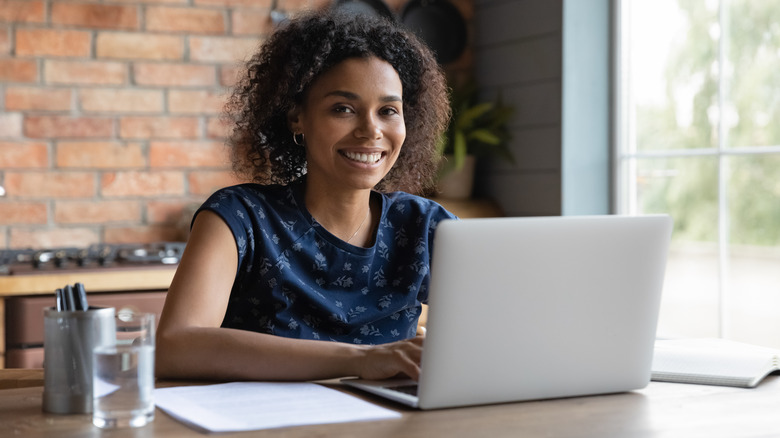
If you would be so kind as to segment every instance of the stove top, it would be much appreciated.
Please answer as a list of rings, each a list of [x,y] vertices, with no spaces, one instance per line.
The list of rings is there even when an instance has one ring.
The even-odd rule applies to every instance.
[[[69,270],[158,265],[170,265],[178,263],[185,246],[185,242],[158,242],[145,244],[97,244],[82,248],[74,247],[65,247],[46,249],[20,249],[0,250],[0,275],[47,273]]]

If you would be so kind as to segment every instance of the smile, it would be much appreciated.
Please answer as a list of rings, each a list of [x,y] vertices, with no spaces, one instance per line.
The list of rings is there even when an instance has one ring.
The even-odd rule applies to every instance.
[[[368,154],[364,153],[342,152],[342,155],[351,160],[354,161],[367,164],[374,164],[378,162],[382,157],[382,153],[372,153]]]

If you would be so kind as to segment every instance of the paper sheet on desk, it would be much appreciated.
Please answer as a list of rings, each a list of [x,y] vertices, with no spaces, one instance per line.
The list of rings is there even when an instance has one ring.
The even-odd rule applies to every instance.
[[[399,418],[400,413],[374,405],[352,396],[314,383],[234,382],[222,384],[165,388],[156,389],[154,393],[156,405],[171,416],[189,425],[211,432],[231,432],[316,424]]]

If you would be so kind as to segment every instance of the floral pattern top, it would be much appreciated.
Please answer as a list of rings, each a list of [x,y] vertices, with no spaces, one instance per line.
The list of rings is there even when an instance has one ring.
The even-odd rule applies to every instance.
[[[295,338],[336,341],[360,344],[381,344],[415,336],[421,306],[427,299],[434,230],[441,220],[457,218],[434,201],[402,192],[383,194],[372,191],[372,196],[381,198],[382,214],[373,246],[368,248],[353,246],[330,233],[309,214],[303,202],[303,182],[285,186],[244,184],[221,189],[212,195],[197,211],[210,210],[221,216],[233,233],[238,249],[238,269],[222,326]]]

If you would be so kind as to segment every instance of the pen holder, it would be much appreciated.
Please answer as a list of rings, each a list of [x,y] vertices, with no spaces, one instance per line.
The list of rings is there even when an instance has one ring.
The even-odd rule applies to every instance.
[[[44,376],[43,411],[61,414],[78,414],[91,413],[93,408],[93,349],[98,346],[114,344],[115,335],[115,308],[106,308],[91,307],[85,311],[58,311],[52,308],[44,309]]]

